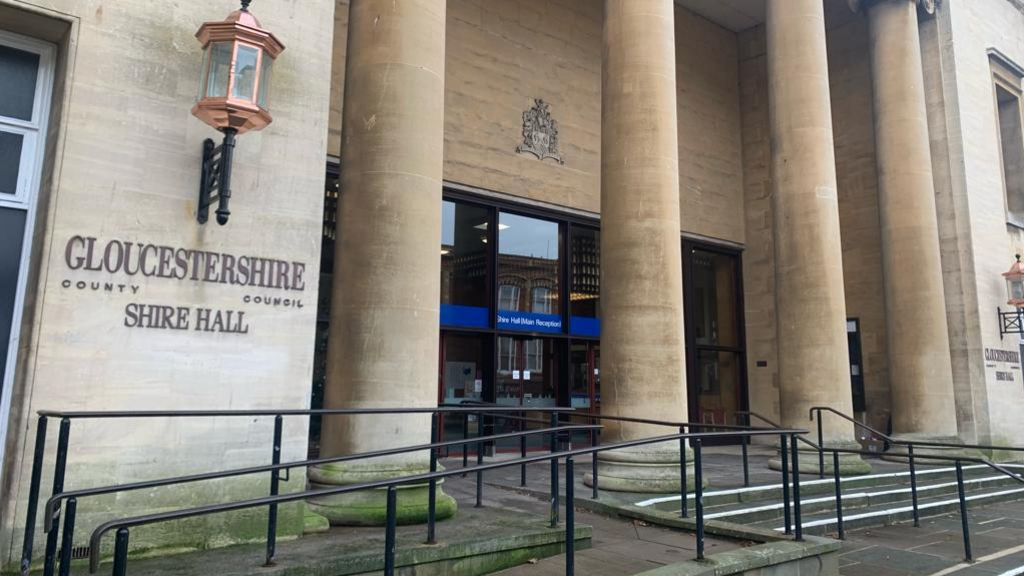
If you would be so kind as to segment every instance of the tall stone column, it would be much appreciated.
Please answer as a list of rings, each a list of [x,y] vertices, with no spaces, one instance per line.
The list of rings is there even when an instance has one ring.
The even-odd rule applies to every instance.
[[[605,0],[604,13],[601,180],[602,414],[679,421],[687,421],[683,318],[674,17],[673,0]],[[680,485],[678,442],[600,454],[599,482],[600,488],[639,492],[676,492]],[[674,433],[674,428],[606,421],[606,441],[627,440]]]
[[[958,433],[943,282],[917,12],[916,0],[884,0],[865,3],[869,21],[879,193],[893,428],[894,435],[902,439],[955,439]]]
[[[852,416],[852,401],[838,201],[823,4],[822,0],[767,0],[767,29],[770,117],[772,133],[772,169],[776,278],[777,326],[781,412],[783,426],[815,429],[808,415],[812,406],[828,406]],[[856,447],[853,425],[834,416],[824,418],[824,441],[829,446]],[[843,473],[867,473],[871,467],[855,455],[841,460]],[[818,471],[817,453],[801,453],[801,470]],[[770,465],[779,467],[777,458]]]
[[[352,0],[350,12],[343,125],[341,178],[325,397],[325,408],[436,407],[439,331],[441,213],[445,54],[445,0]],[[431,417],[424,415],[325,416],[321,443],[323,456],[355,453],[429,442]],[[427,452],[322,466],[310,470],[310,480],[317,486],[343,485],[428,471]],[[384,520],[386,491],[377,490],[338,497],[319,498],[311,502],[312,509],[336,524],[381,524]],[[426,518],[427,487],[402,487],[398,494],[399,522],[414,522]],[[455,513],[455,500],[439,492],[438,513],[441,518]]]

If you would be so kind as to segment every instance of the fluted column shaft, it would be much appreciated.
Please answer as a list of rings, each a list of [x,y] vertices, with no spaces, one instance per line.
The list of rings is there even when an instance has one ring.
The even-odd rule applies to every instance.
[[[869,20],[879,192],[893,426],[895,435],[953,437],[957,430],[948,330],[941,267],[939,240],[916,2],[912,0],[881,0],[866,6]]]
[[[602,413],[683,422],[687,417],[683,319],[674,14],[673,0],[605,0],[603,67],[601,189],[602,237]],[[673,446],[653,446],[602,455],[601,488],[639,491],[674,491],[679,487],[678,443]],[[631,439],[666,434],[664,427],[607,422],[609,440]]]
[[[784,426],[809,427],[808,412],[812,406],[828,406],[852,415],[852,400],[840,229],[823,4],[821,0],[768,0],[766,24],[768,55],[770,119],[772,132],[772,170],[775,247],[777,322],[781,415]],[[824,437],[829,444],[853,444],[853,426],[835,417],[824,418]]]
[[[444,126],[445,0],[352,0],[350,11],[344,106],[341,179],[324,407],[329,408],[436,407],[439,331],[441,214]],[[429,442],[431,417],[424,415],[325,416],[321,444],[324,457]],[[420,453],[314,468],[309,477],[318,484],[343,484],[426,471],[428,454]],[[336,523],[371,523],[383,521],[378,513],[384,499],[355,497],[320,500],[315,508]],[[403,522],[424,516],[425,492],[413,499],[414,488],[398,495]]]

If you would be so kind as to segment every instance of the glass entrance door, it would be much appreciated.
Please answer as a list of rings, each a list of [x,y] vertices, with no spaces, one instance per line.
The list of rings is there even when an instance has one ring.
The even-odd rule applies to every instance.
[[[441,340],[440,403],[453,405],[484,401],[490,386],[492,340],[490,336],[447,332],[442,332]],[[458,415],[450,415],[442,418],[443,439],[448,440],[462,438],[466,429],[466,419]],[[474,416],[468,421],[468,435],[474,437],[477,433],[479,424]],[[461,452],[459,448],[451,452]]]
[[[708,424],[733,424],[737,422],[736,411],[746,410],[747,400],[745,362],[745,337],[743,333],[741,267],[738,253],[714,247],[707,247],[687,242],[684,246],[684,280],[688,378],[688,404],[690,421]]]
[[[570,381],[569,386],[570,406],[580,412],[596,414],[600,414],[600,347],[599,342],[573,341],[570,347]],[[590,444],[590,435],[586,432],[581,432],[574,435],[574,444]],[[582,419],[577,419],[575,423],[584,423]]]
[[[498,336],[498,361],[495,400],[498,405],[545,408],[558,406],[558,385],[560,370],[560,355],[557,351],[559,342],[553,338],[507,336]],[[517,431],[517,422],[498,419],[496,423],[496,433]],[[530,447],[545,446],[546,440],[539,436],[531,436],[528,443]],[[498,449],[508,449],[518,447],[518,441],[510,440],[498,443]],[[524,412],[526,418],[544,419],[549,416],[539,412]]]

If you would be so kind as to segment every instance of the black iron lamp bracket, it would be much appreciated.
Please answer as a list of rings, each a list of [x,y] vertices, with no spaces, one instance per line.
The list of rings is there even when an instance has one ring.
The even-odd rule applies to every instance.
[[[1009,334],[1024,334],[1024,310],[1020,309],[1015,309],[1008,312],[1003,312],[1001,308],[997,308],[1001,341],[1004,335]]]
[[[201,224],[205,224],[208,220],[210,206],[217,201],[216,215],[218,224],[225,225],[230,217],[229,204],[231,193],[231,174],[237,129],[229,128],[224,130],[224,138],[221,145],[215,146],[213,139],[206,139],[203,144],[203,155],[197,214],[197,221]]]

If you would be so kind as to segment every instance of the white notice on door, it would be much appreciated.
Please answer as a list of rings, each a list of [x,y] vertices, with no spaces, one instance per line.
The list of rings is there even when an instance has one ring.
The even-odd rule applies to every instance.
[[[477,378],[474,382],[474,392],[478,394],[482,392],[482,380]]]
[[[523,379],[526,380],[530,380],[531,378],[531,372],[529,371],[524,371],[523,374]]]
[[[520,380],[521,378],[521,374],[519,370],[514,370],[512,374],[513,380]]]

